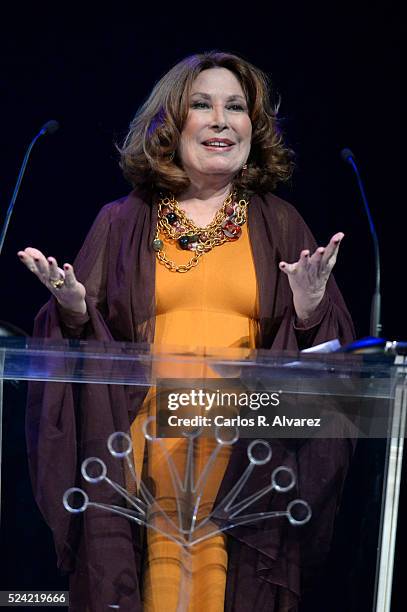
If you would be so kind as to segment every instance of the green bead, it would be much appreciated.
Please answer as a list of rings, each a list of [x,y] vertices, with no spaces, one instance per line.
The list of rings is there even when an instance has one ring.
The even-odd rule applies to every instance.
[[[152,245],[154,250],[157,251],[157,252],[162,250],[163,248],[163,241],[160,239],[154,239],[153,243]]]

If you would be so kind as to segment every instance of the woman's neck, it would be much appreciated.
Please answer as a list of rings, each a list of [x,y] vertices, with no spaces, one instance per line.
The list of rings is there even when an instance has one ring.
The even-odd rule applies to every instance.
[[[179,196],[178,200],[180,207],[194,223],[200,227],[204,227],[210,223],[230,193],[233,184],[229,183],[218,186],[194,186],[192,183],[189,188]]]

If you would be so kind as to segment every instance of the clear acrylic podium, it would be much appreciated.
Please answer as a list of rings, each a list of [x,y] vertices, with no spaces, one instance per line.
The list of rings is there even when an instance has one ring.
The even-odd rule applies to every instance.
[[[125,422],[113,414],[111,420],[98,424],[97,442],[77,443],[74,471],[58,473],[58,443],[51,448],[55,461],[40,469],[46,486],[36,480],[37,494],[55,497],[44,504],[47,521],[65,522],[70,527],[84,517],[116,516],[141,532],[159,533],[179,548],[181,571],[177,611],[187,610],[191,594],[192,558],[196,547],[220,534],[246,539],[267,537],[277,529],[300,544],[308,530],[318,537],[318,529],[330,531],[320,507],[320,497],[330,491],[341,502],[333,524],[328,553],[324,565],[331,568],[331,578],[314,579],[316,609],[336,610],[334,603],[324,602],[329,590],[337,588],[349,610],[390,612],[393,566],[406,411],[407,365],[404,358],[372,355],[270,353],[266,351],[231,349],[161,348],[120,343],[94,343],[7,338],[0,343],[1,405],[8,400],[7,385],[29,380],[31,398],[41,390],[43,402],[58,401],[68,390],[80,412],[83,399],[91,403],[94,417],[104,401],[101,392],[109,394],[109,410],[124,413],[118,403],[121,397],[131,398],[132,406],[138,406],[158,388],[166,391],[155,397],[155,413],[146,413],[138,434],[145,447],[144,455],[158,453],[162,467],[160,478],[172,489],[171,501],[159,495],[160,483],[154,488],[144,472],[136,472],[134,461],[135,432],[115,425]],[[168,383],[172,392],[199,384],[206,389],[233,388],[238,396],[259,400],[260,394],[279,397],[279,405],[244,404],[239,417],[224,419],[222,406],[216,420],[210,407],[189,408],[188,416],[205,415],[191,427],[176,408],[167,409]],[[309,462],[310,453],[298,449],[316,448],[328,439],[349,449],[349,465],[340,467],[347,477],[338,490],[328,488],[329,475],[319,463],[305,465],[293,456]],[[229,463],[239,467],[234,472],[227,467],[215,498],[208,504],[204,491],[219,469],[217,460],[226,451]],[[195,450],[203,437],[212,441],[204,462],[198,468]],[[168,441],[181,439],[183,460],[178,462]],[[132,609],[125,603],[105,601],[106,609]],[[39,435],[35,438],[41,445],[42,416],[37,413]],[[6,405],[9,423],[14,411],[22,407]],[[173,433],[168,424],[169,416],[177,423]],[[4,441],[10,435],[6,424],[2,432]],[[76,424],[85,422],[82,415],[75,414]],[[10,477],[3,468],[4,482]],[[130,423],[138,410],[128,416]],[[238,453],[240,462],[232,463]],[[52,391],[48,398],[43,389]]]

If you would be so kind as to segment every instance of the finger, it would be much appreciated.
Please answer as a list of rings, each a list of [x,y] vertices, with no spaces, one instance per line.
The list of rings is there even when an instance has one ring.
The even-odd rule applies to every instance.
[[[28,255],[25,251],[19,251],[17,254],[17,255],[22,263],[28,268],[30,268],[30,266],[33,262],[33,261],[32,257]]]
[[[309,260],[311,265],[319,267],[321,263],[321,261],[325,252],[325,248],[323,247],[318,247],[312,255]]]
[[[26,253],[32,257],[35,261],[39,261],[46,262],[46,258],[44,254],[39,250],[35,248],[31,247],[27,247],[25,250],[25,254]]]
[[[299,260],[298,265],[304,268],[308,268],[309,265],[310,251],[307,249],[301,251]]]
[[[72,287],[78,282],[75,275],[73,268],[70,264],[64,263],[63,268],[65,276],[65,281],[64,285],[67,289]]]
[[[26,264],[28,268],[40,278],[48,276],[48,264],[46,259],[43,253],[37,249],[31,247],[27,247],[24,251],[20,251],[19,254],[21,261]]]
[[[39,271],[37,266],[37,262],[33,259],[35,258],[27,252],[25,251],[20,251],[19,250],[18,255],[20,259],[29,270],[38,276],[39,276]]]
[[[330,240],[325,250],[325,253],[323,259],[325,263],[330,263],[331,267],[335,264],[340,244],[344,236],[343,232],[339,232],[334,234]]]
[[[290,264],[284,261],[280,262],[279,266],[281,270],[289,274],[293,274],[302,271],[307,270],[309,266],[310,252],[307,248],[301,251],[300,256],[298,261]]]
[[[60,280],[62,276],[63,278],[64,276],[64,271],[60,268],[58,266],[57,261],[56,259],[52,257],[48,257],[47,264],[48,262],[48,277],[49,281],[53,281]]]
[[[280,270],[284,272],[288,275],[293,274],[297,272],[297,269],[298,263],[293,263],[291,264],[284,261],[280,261],[279,266]]]

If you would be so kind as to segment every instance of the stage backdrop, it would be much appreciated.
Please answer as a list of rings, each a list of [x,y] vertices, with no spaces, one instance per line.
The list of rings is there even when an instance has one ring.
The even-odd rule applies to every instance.
[[[31,332],[33,316],[49,295],[15,257],[18,250],[32,245],[63,262],[73,259],[101,205],[127,193],[131,189],[121,176],[114,144],[122,140],[130,120],[155,83],[168,68],[188,54],[214,49],[237,52],[269,73],[276,99],[281,98],[280,112],[287,139],[297,155],[297,168],[291,184],[277,192],[297,207],[322,245],[338,230],[345,233],[335,274],[361,336],[368,334],[370,301],[374,286],[373,248],[363,207],[350,168],[340,160],[340,149],[350,146],[360,164],[379,236],[382,256],[383,334],[390,339],[407,340],[404,298],[406,237],[403,219],[405,200],[404,142],[401,135],[402,107],[402,19],[395,4],[369,0],[349,1],[336,2],[269,2],[265,5],[250,3],[167,3],[162,6],[151,3],[102,3],[71,5],[62,12],[55,3],[3,8],[0,28],[1,60],[1,222],[4,216],[26,145],[45,121],[56,118],[62,126],[55,135],[39,142],[30,162],[13,217],[0,264],[2,293],[0,318]]]

